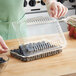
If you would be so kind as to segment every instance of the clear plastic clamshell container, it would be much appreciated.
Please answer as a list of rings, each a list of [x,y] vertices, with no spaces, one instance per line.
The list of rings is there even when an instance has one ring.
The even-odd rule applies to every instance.
[[[28,19],[26,20],[27,21],[23,20],[16,22],[13,23],[13,27],[15,30],[18,42],[19,42],[19,47],[20,48],[11,50],[11,55],[14,57],[19,59],[23,61],[30,61],[45,57],[54,55],[59,53],[63,51],[62,50],[66,45],[66,41],[63,33],[59,23],[56,19],[48,17],[44,16],[46,17],[37,17]]]
[[[76,27],[76,15],[72,15],[74,16],[70,16],[67,21],[67,25],[68,24],[72,26]]]

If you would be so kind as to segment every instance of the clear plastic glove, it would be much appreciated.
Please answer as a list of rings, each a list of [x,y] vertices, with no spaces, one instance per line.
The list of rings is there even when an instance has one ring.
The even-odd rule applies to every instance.
[[[1,44],[0,50],[0,54],[5,53],[7,52],[8,48],[4,41],[2,37],[0,35],[0,46]]]
[[[54,0],[46,0],[45,4],[46,4],[48,12],[51,17],[59,18],[63,16],[68,12],[68,8],[66,7],[62,4],[61,3]]]

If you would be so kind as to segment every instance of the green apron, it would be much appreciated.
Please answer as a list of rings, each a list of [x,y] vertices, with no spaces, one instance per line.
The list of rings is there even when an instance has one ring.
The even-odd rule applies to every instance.
[[[13,39],[17,38],[17,36],[20,37],[22,37],[20,35],[22,34],[15,35],[20,31],[17,32],[15,31],[12,24],[14,23],[12,22],[17,22],[22,19],[25,13],[24,10],[23,6],[24,0],[0,0],[0,34],[3,38],[4,40]],[[14,25],[16,26],[16,30],[19,30],[21,28],[22,30],[21,29],[22,32],[26,33],[24,32],[25,30],[24,26],[25,28],[25,25],[22,25],[22,28],[21,25],[19,26]],[[24,28],[24,31],[23,30]],[[19,35],[20,36],[18,36],[18,35]]]

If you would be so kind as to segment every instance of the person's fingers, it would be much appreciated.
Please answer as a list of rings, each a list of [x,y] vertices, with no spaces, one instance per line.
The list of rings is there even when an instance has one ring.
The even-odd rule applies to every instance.
[[[50,16],[53,17],[54,17],[54,11],[50,11]]]
[[[65,11],[63,15],[61,16],[63,16],[68,12],[68,8],[65,7]]]
[[[61,5],[62,10],[60,15],[58,16],[59,18],[64,14],[65,10],[66,9],[62,6]]]
[[[5,53],[8,51],[6,50],[5,50],[0,47],[0,54]]]
[[[56,4],[54,11],[53,9],[54,13],[54,17],[57,18],[58,9]]]
[[[8,49],[8,48],[4,41],[2,37],[0,35],[0,43],[3,49]]]
[[[6,51],[0,51],[0,54],[8,52]]]
[[[51,10],[50,15],[52,18],[53,16],[53,12]]]
[[[62,4],[62,11],[60,15],[58,16],[60,17],[65,15],[68,11],[68,9],[64,6]]]
[[[62,6],[63,10],[63,13],[60,15],[63,16],[64,15],[66,10],[65,11],[65,6]]]
[[[60,2],[58,6],[57,5],[58,9],[58,13],[57,16],[59,19],[59,17],[62,12],[62,8],[60,4]]]
[[[57,17],[57,7],[56,3],[53,3],[51,6],[51,11],[53,12],[53,16],[56,17]]]

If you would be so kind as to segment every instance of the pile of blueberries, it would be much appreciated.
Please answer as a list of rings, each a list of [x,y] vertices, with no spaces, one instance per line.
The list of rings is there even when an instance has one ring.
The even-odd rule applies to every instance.
[[[0,58],[0,64],[6,62],[6,60],[4,60],[1,56]]]
[[[62,48],[55,45],[53,45],[48,42],[42,41],[43,42],[31,43],[23,45],[20,45],[18,49],[11,50],[10,54],[12,54],[10,55],[22,61],[26,61],[24,62],[35,60],[46,57],[55,55],[60,53],[61,51],[62,53]],[[49,49],[53,49],[51,48],[59,48],[57,49],[56,49],[52,51]],[[49,50],[51,51],[46,51]],[[43,51],[43,52],[42,53],[42,51]],[[45,51],[47,52],[44,52]],[[40,52],[41,52],[41,53],[40,54]]]
[[[19,49],[16,49],[12,50],[12,51],[17,53],[21,55],[27,56],[27,53],[31,54],[29,53],[35,53],[49,48],[54,47],[54,45],[52,45],[48,42],[42,41],[43,42],[31,43],[24,45],[19,46]]]

